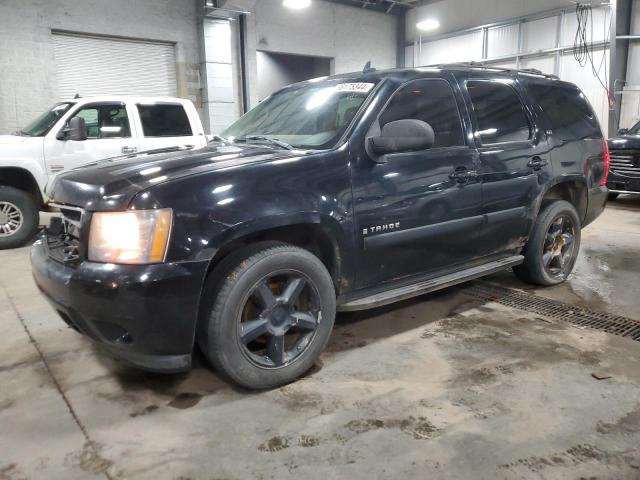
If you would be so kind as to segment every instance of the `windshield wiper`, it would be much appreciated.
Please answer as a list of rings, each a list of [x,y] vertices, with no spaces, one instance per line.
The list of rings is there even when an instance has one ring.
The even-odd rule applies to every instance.
[[[233,142],[239,142],[256,141],[254,140],[262,141],[266,141],[285,149],[293,151],[294,147],[284,142],[264,136],[260,135],[248,135],[243,137],[235,138]]]

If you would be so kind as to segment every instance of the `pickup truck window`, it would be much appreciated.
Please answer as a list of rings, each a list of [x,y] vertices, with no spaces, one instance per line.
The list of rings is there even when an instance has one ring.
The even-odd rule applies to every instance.
[[[515,90],[510,86],[504,83],[489,81],[467,81],[467,87],[473,106],[478,125],[475,135],[484,144],[491,144],[511,142],[528,141],[531,136],[531,128],[522,104]]]
[[[396,92],[380,117],[380,127],[392,121],[403,119],[415,119],[425,121],[433,128],[435,136],[434,147],[463,146],[464,142],[462,130],[462,124],[453,92],[450,86],[444,79],[425,79],[411,82]]]
[[[157,104],[149,105],[139,104],[137,106],[143,129],[143,133],[145,137],[165,137],[192,136],[192,131],[191,126],[188,118],[183,106],[178,104]]]
[[[87,133],[87,138],[92,139],[117,138],[127,138],[131,136],[129,122],[126,111],[126,107],[120,103],[114,103],[112,104],[96,104],[88,105],[79,110],[74,116],[82,117],[85,121]]]
[[[349,82],[332,80],[328,81],[309,82],[283,89],[271,95],[221,133],[230,140],[259,136],[279,140],[297,148],[321,149],[332,148],[342,136],[362,105],[374,89],[375,82]]]
[[[63,102],[55,104],[29,124],[17,133],[24,135],[37,137],[44,136],[55,124],[74,104],[73,102]]]
[[[601,138],[601,133],[597,118],[583,93],[577,87],[567,87],[530,84],[529,89],[551,123],[552,130],[561,138],[568,140],[586,138]]]

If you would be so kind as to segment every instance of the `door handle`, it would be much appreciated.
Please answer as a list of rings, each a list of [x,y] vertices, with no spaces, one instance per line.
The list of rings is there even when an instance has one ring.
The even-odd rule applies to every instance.
[[[459,183],[466,183],[470,180],[477,179],[477,172],[474,170],[469,170],[464,167],[457,167],[449,176],[450,179],[454,180]]]
[[[121,150],[122,153],[124,154],[128,154],[137,152],[137,147],[123,146]]]
[[[541,156],[535,156],[531,158],[531,159],[527,164],[527,166],[534,169],[535,170],[539,170],[543,167],[547,165],[548,162],[540,157]]]

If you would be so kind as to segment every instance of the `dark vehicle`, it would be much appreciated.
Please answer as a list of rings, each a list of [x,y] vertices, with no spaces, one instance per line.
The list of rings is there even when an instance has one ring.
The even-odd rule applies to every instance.
[[[618,133],[618,137],[609,139],[608,143],[611,154],[611,158],[609,174],[607,182],[607,186],[609,190],[609,199],[613,200],[621,194],[633,194],[640,195],[640,121],[629,129],[620,129]]]
[[[369,71],[296,84],[276,92],[226,130],[216,141],[201,149],[140,154],[106,160],[58,176],[50,194],[65,217],[49,227],[31,249],[35,281],[65,322],[117,355],[147,370],[174,371],[189,369],[195,342],[218,371],[245,388],[269,388],[294,380],[313,366],[329,339],[336,310],[351,311],[380,306],[512,267],[520,279],[547,286],[566,280],[578,256],[581,229],[600,215],[606,203],[607,147],[593,111],[578,87],[541,74],[462,65],[429,69]]]

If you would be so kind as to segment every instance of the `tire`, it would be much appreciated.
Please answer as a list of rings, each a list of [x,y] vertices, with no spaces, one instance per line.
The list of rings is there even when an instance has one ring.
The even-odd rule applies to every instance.
[[[325,348],[334,324],[336,305],[336,296],[331,276],[319,259],[306,250],[285,244],[266,242],[244,248],[231,254],[214,270],[205,283],[202,313],[198,326],[197,340],[201,350],[215,369],[234,383],[249,389],[269,389],[291,382],[307,372],[314,365]]]
[[[608,195],[608,201],[613,201],[617,199],[619,195],[619,193],[610,192]]]
[[[18,247],[23,245],[32,239],[37,231],[39,220],[39,212],[36,203],[31,195],[21,190],[12,187],[4,186],[0,186],[0,249],[6,249]]]
[[[543,208],[540,212],[534,226],[532,234],[523,252],[525,258],[524,262],[513,269],[518,278],[525,282],[545,286],[555,285],[564,282],[574,268],[580,246],[581,232],[579,217],[573,205],[565,201],[554,201]]]

